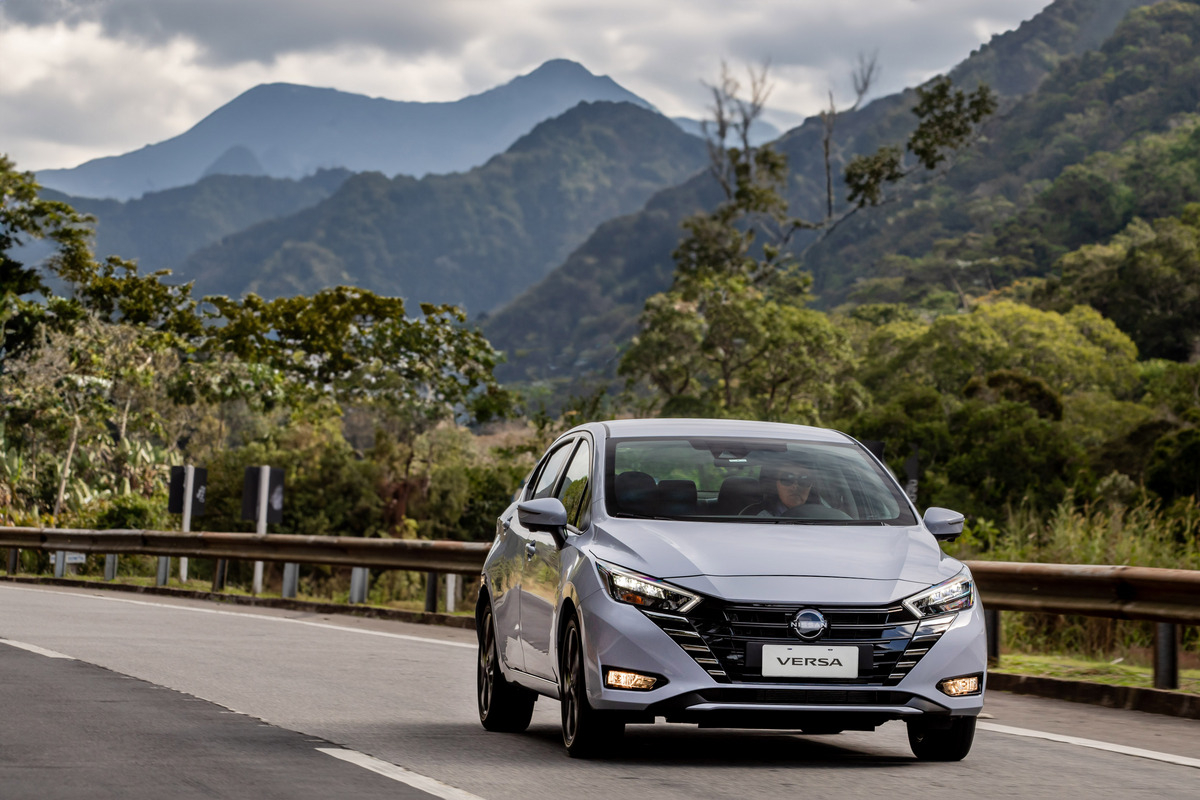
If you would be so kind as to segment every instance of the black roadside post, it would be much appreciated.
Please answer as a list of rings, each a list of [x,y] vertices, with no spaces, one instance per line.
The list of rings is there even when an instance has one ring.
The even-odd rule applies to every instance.
[[[427,574],[425,605],[425,612],[430,613],[436,613],[438,604],[438,593],[439,573],[435,571],[429,571]]]
[[[212,589],[214,593],[223,591],[225,587],[228,567],[228,559],[220,558],[215,561],[213,574]]]
[[[999,666],[1001,650],[1001,611],[987,608],[984,613],[987,648],[987,660],[989,667]]]
[[[17,574],[19,563],[19,552],[18,548],[9,548],[7,564],[7,574],[11,576]]]
[[[1154,688],[1158,689],[1175,690],[1179,689],[1178,666],[1178,642],[1179,626],[1172,623],[1155,623],[1155,645],[1153,671]]]

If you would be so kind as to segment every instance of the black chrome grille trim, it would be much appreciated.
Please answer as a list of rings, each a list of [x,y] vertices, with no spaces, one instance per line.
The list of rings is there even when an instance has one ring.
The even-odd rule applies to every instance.
[[[643,610],[644,614],[652,621],[683,650],[695,660],[717,683],[727,683],[731,682],[716,654],[713,653],[708,643],[695,629],[692,623],[688,618]]]

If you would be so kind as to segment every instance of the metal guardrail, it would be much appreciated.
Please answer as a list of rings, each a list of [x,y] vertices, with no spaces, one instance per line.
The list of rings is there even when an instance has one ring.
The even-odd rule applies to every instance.
[[[968,561],[986,610],[989,661],[998,662],[1002,610],[1105,617],[1116,619],[1150,621],[1156,623],[1153,670],[1154,688],[1176,690],[1179,686],[1178,658],[1179,626],[1200,624],[1200,571],[1123,566]]]
[[[1122,566],[1102,566],[1036,563],[968,561],[969,566],[979,587],[984,605],[990,609],[1092,616],[1193,625],[1200,624],[1200,571]]]
[[[99,554],[123,554],[309,563],[374,568],[478,574],[490,547],[487,543],[424,540],[404,540],[267,534],[195,532],[185,533],[144,530],[119,530],[53,529],[0,527],[0,547]]]
[[[976,561],[968,561],[988,614],[989,655],[998,658],[1000,610],[1068,614],[1156,622],[1155,686],[1161,688],[1178,687],[1177,655],[1178,625],[1200,625],[1200,571],[1136,567]],[[253,560],[469,574],[478,573],[490,548],[490,543],[202,532],[185,533],[144,530],[89,530],[0,527],[0,547],[100,554],[138,554],[175,557]],[[15,560],[10,553],[9,572],[15,571]]]

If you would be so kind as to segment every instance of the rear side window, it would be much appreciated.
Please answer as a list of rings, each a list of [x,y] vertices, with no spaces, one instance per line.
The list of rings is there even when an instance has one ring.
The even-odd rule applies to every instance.
[[[545,460],[540,470],[535,484],[532,489],[528,499],[538,499],[552,496],[555,483],[563,464],[570,453],[574,442],[569,441],[555,449]]]

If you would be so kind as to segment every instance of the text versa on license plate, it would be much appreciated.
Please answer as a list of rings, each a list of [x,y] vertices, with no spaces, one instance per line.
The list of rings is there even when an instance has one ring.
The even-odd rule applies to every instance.
[[[859,653],[858,648],[850,646],[834,647],[806,645],[764,645],[762,649],[762,676],[767,677],[810,677],[833,678],[856,678],[858,674]]]

